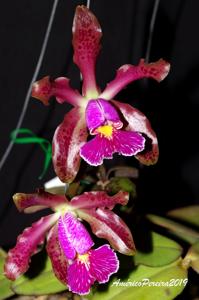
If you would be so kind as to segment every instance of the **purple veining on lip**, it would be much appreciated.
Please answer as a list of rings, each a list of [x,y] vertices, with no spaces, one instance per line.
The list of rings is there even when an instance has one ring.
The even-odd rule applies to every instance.
[[[136,154],[144,149],[145,139],[142,135],[136,132],[117,130],[113,132],[111,140],[105,137],[98,134],[91,140],[82,146],[80,150],[80,154],[82,158],[90,164],[96,166],[103,164],[103,159],[112,159],[114,153],[118,153],[127,156],[137,155]]]
[[[77,258],[68,268],[68,282],[69,290],[80,295],[84,295],[89,293],[91,285],[96,281],[103,283],[107,282],[112,274],[117,272],[119,267],[119,262],[117,257],[113,250],[111,250],[109,245],[103,245],[97,249],[91,250],[86,254],[88,256],[81,262],[81,258]]]

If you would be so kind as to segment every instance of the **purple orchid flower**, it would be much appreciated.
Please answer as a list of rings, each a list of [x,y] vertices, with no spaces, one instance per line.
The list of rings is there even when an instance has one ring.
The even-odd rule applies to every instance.
[[[70,213],[66,213],[63,217],[59,219],[58,226],[58,235],[61,247],[69,263],[67,271],[67,283],[70,291],[80,294],[86,294],[90,292],[90,287],[96,280],[100,283],[104,283],[108,281],[110,276],[118,270],[119,266],[119,262],[116,255],[113,250],[111,250],[109,245],[104,245],[95,250],[91,249],[94,244],[89,234],[81,222],[77,219]]]
[[[140,78],[148,77],[160,81],[166,77],[169,71],[170,65],[162,59],[154,63],[146,64],[141,60],[138,66],[128,65],[123,65],[117,72],[116,78],[109,83],[102,93],[96,83],[95,72],[95,64],[100,48],[100,41],[102,34],[101,28],[95,16],[84,6],[77,6],[73,24],[73,35],[74,61],[80,69],[83,78],[82,95],[77,91],[70,87],[68,78],[61,77],[51,81],[48,76],[34,83],[32,92],[32,96],[40,100],[47,105],[50,97],[55,95],[57,102],[62,103],[67,102],[75,106],[65,117],[63,122],[59,125],[55,132],[53,140],[53,162],[56,174],[64,182],[71,182],[75,177],[79,169],[81,157],[90,164],[96,166],[102,164],[103,159],[111,159],[114,153],[118,153],[126,156],[130,156],[134,155],[141,163],[148,165],[156,163],[159,154],[157,138],[147,118],[138,110],[128,104],[118,102],[114,100],[115,95],[123,89],[128,84]],[[91,135],[97,135],[91,140],[86,142],[88,136],[87,127]],[[145,139],[147,139],[147,149],[145,146]]]
[[[117,272],[119,266],[119,262],[115,253],[108,244],[102,246],[93,250],[94,243],[88,232],[80,220],[84,220],[89,223],[94,234],[99,237],[107,240],[115,250],[127,255],[133,255],[135,251],[135,247],[131,233],[126,224],[112,210],[116,204],[126,205],[128,201],[128,193],[122,191],[111,197],[104,192],[87,192],[68,201],[65,196],[59,195],[55,195],[40,190],[36,194],[25,194],[21,193],[15,194],[13,198],[18,210],[27,213],[31,213],[49,207],[55,212],[42,218],[30,227],[25,229],[22,234],[18,237],[16,246],[9,251],[4,268],[5,274],[10,280],[14,280],[27,271],[29,265],[30,257],[38,251],[37,247],[44,243],[45,237],[47,237],[47,251],[52,263],[53,270],[57,278],[69,288],[72,292],[80,294],[85,294],[89,293],[90,288],[95,281],[102,283],[107,282],[112,274]]]

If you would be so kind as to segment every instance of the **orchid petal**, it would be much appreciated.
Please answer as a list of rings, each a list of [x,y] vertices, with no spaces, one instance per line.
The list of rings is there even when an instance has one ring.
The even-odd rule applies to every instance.
[[[108,209],[104,209],[98,208],[97,210],[93,209],[86,209],[78,211],[80,218],[86,221],[90,224],[92,231],[97,237],[107,239],[113,248],[117,251],[123,254],[128,255],[133,255],[135,251],[135,246],[133,240],[132,234],[127,226],[120,217]]]
[[[146,146],[143,152],[140,153],[135,156],[140,162],[146,165],[151,165],[156,163],[158,159],[159,153],[158,143],[157,138],[155,133],[151,127],[150,123],[146,116],[138,110],[128,104],[117,102],[119,101],[115,101],[111,100],[119,109],[128,123],[128,127],[126,129],[142,133],[147,138],[146,141]]]
[[[73,59],[79,68],[82,74],[83,78],[83,84],[82,91],[84,96],[89,99],[98,97],[99,92],[96,84],[95,75],[95,67],[96,59],[98,55],[100,48],[100,40],[102,35],[101,28],[95,16],[91,13],[87,7],[83,6],[77,6],[75,14],[73,24],[73,39],[74,55]]]
[[[48,102],[50,98],[53,94],[53,90],[51,81],[49,76],[46,76],[44,77],[38,81],[35,82],[32,87],[32,92],[31,96],[43,102],[44,105],[48,105]]]
[[[50,231],[48,235],[47,241],[47,245],[46,250],[47,248],[47,252],[51,260],[53,270],[56,276],[62,283],[67,285],[67,272],[68,262],[61,247],[60,246],[58,238],[58,233],[56,224]]]
[[[37,252],[37,246],[43,243],[45,238],[46,233],[54,224],[57,220],[59,216],[59,213],[41,218],[40,220],[36,222],[30,227],[25,229],[22,234],[18,236],[17,243],[15,247],[9,251],[4,268],[4,271],[7,278],[11,280],[14,280],[21,275],[26,272],[28,268],[31,255]]]
[[[80,156],[90,165],[97,166],[102,164],[103,163],[103,159],[112,159],[113,157],[114,149],[112,143],[107,139],[98,135],[84,145],[80,150]]]
[[[142,135],[136,132],[116,130],[114,131],[111,140],[99,134],[94,138],[82,146],[80,150],[80,155],[88,164],[96,166],[103,164],[103,159],[112,159],[114,153],[118,153],[126,156],[130,156],[135,155],[144,149],[145,139]]]
[[[66,204],[67,200],[65,196],[51,194],[39,188],[38,193],[30,194],[20,193],[16,193],[13,197],[13,199],[17,208],[20,212],[24,211],[26,213],[31,213],[50,207],[48,208],[53,208],[62,204]]]
[[[77,108],[73,108],[69,113],[67,113],[63,121],[60,126],[58,126],[55,132],[53,140],[53,150],[52,148],[53,156],[53,162],[55,171],[58,177],[64,182],[72,182],[76,176],[79,169],[81,159],[79,154],[79,150],[86,140],[88,135],[85,122],[85,117],[83,113],[82,115],[81,109]]]
[[[91,285],[94,283],[95,279],[90,273],[89,270],[89,266],[86,264],[77,259],[68,267],[68,275],[67,279],[69,291],[71,291],[80,295],[84,295],[89,293]]]
[[[118,130],[114,136],[113,143],[117,152],[125,156],[131,156],[135,155],[144,149],[145,143],[145,139],[142,135],[137,132],[127,131]]]
[[[75,217],[74,217],[72,213],[67,213],[62,217],[60,217],[58,224],[58,235],[60,244],[64,252],[66,257],[69,259],[74,259],[76,255],[76,252],[80,254],[83,254],[89,250],[94,244],[88,232],[82,223]]]
[[[156,62],[147,64],[146,62],[145,64],[143,59],[141,59],[139,64],[138,66],[130,65],[124,65],[118,69],[115,79],[110,82],[105,89],[99,96],[99,98],[103,98],[109,100],[111,99],[130,83],[136,80],[144,78],[150,78],[154,79],[159,82],[163,80],[167,75],[170,69],[170,64],[162,59],[161,59]]]
[[[33,84],[32,91],[32,97],[33,97],[43,102],[44,106],[49,104],[49,99],[53,96],[55,96],[57,101],[61,103],[67,102],[75,106],[81,106],[82,104],[83,97],[80,95],[78,91],[70,87],[69,83],[69,79],[64,77],[61,77],[51,81],[49,76],[46,76]]]
[[[97,128],[105,123],[105,121],[109,121],[119,123],[121,124],[120,128],[122,126],[122,122],[120,120],[118,112],[116,110],[113,105],[112,105],[107,101],[103,99],[100,99],[96,100],[90,100],[86,108],[86,120],[87,126],[91,132],[92,135],[93,130]]]
[[[74,197],[70,202],[70,204],[73,208],[78,209],[84,209],[101,208],[105,208],[105,207],[112,210],[116,204],[126,205],[127,204],[129,199],[129,195],[127,192],[121,191],[116,194],[113,196],[109,196],[105,193],[107,192],[99,191],[94,191],[90,192],[86,192],[81,195]]]
[[[111,249],[109,245],[104,245],[92,251],[91,250],[90,259],[90,272],[96,280],[100,283],[104,283],[109,281],[110,276],[118,271],[119,267],[119,261],[115,252]]]

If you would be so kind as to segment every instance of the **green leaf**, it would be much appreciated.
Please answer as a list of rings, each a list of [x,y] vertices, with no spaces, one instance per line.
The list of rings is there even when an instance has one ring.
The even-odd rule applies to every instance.
[[[175,263],[166,266],[160,267],[150,267],[141,265],[136,269],[130,273],[130,276],[125,280],[118,278],[113,278],[109,285],[107,290],[94,292],[85,299],[94,300],[130,300],[134,299],[139,300],[152,300],[156,299],[167,300],[173,300],[176,296],[182,292],[187,282],[187,270],[183,268],[181,264],[181,260],[176,260]]]
[[[199,205],[192,205],[194,206],[189,206],[176,209],[172,210],[168,212],[168,216],[174,217],[183,221],[189,222],[189,223],[194,225],[199,226]]]
[[[6,299],[11,296],[15,294],[14,293],[11,289],[10,287],[11,283],[3,274],[3,268],[6,256],[6,254],[1,248],[0,250],[0,300]]]
[[[33,278],[28,278],[27,276],[23,276],[18,279],[12,284],[12,288],[15,292],[15,293],[23,295],[39,295],[55,293],[60,292],[66,290],[66,286],[61,283],[55,276],[52,270],[50,260],[48,257],[46,265],[44,269],[39,275]]]
[[[147,218],[152,222],[157,225],[161,226],[167,229],[174,234],[179,237],[183,240],[191,244],[192,244],[196,243],[199,239],[199,232],[196,231],[188,227],[171,220],[166,218],[150,214],[151,215],[147,215]]]
[[[10,282],[9,280],[5,278],[6,279],[0,279],[0,300],[6,299],[11,296],[15,294],[14,293],[11,289],[10,286]]]
[[[0,247],[0,279],[5,278],[3,274],[3,268],[6,256],[6,252],[2,249]]]
[[[138,251],[134,257],[134,260],[135,264],[141,264],[149,266],[156,267],[165,265],[169,264],[174,261],[180,257],[182,253],[182,249],[180,245],[174,241],[168,238],[158,234],[154,232],[152,232],[152,250],[147,253],[145,253]]]
[[[191,266],[198,274],[199,272],[199,242],[198,242],[193,245],[192,245],[188,251],[188,252],[183,261],[184,266],[186,267]]]

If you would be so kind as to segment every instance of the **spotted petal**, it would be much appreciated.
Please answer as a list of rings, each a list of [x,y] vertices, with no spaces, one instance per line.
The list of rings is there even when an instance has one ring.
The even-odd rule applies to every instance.
[[[74,61],[78,66],[82,74],[83,78],[83,85],[82,90],[83,96],[85,96],[89,99],[96,98],[99,94],[95,78],[95,67],[96,59],[98,55],[100,48],[100,40],[102,35],[101,28],[96,18],[89,9],[84,6],[77,6],[75,14],[73,24],[73,37],[74,57]]]
[[[33,97],[43,102],[43,104],[48,105],[49,103],[49,99],[53,96],[55,96],[57,101],[60,103],[67,102],[75,106],[81,106],[83,102],[82,103],[83,98],[79,93],[78,91],[70,87],[69,83],[69,79],[64,77],[57,78],[56,80],[50,80],[50,76],[46,76],[33,84],[32,91],[32,97]]]
[[[156,80],[159,82],[163,80],[167,75],[170,69],[170,64],[162,59],[161,59],[154,63],[148,63],[150,64],[144,63],[143,59],[142,58],[138,66],[130,65],[124,65],[118,69],[115,79],[109,83],[103,92],[98,97],[103,98],[109,100],[113,99],[115,95],[116,95],[124,88],[130,83],[138,79],[145,78],[151,78]]]
[[[70,202],[70,204],[73,208],[78,209],[86,209],[99,208],[104,208],[113,209],[116,204],[126,205],[127,204],[129,199],[129,195],[127,192],[121,191],[116,194],[113,196],[109,196],[105,193],[107,192],[99,191],[95,191],[91,192],[86,192],[79,196],[74,197]]]
[[[79,169],[81,159],[79,153],[80,148],[84,144],[86,140],[88,135],[85,122],[85,116],[81,112],[81,108],[74,108],[68,113],[67,113],[63,121],[60,126],[58,126],[55,132],[53,140],[53,150],[52,148],[53,156],[53,162],[55,171],[58,177],[64,182],[72,182],[76,175]]]
[[[127,226],[120,217],[108,209],[103,209],[100,208],[96,209],[81,209],[78,213],[81,218],[89,223],[93,232],[97,237],[107,239],[113,248],[119,252],[126,255],[133,255],[135,251],[135,246],[133,240],[132,234]]]
[[[81,157],[89,164],[95,166],[101,165],[103,163],[103,159],[112,159],[114,153],[118,153],[127,156],[131,156],[135,155],[144,149],[145,139],[142,135],[136,132],[117,130],[114,131],[111,140],[99,134],[94,138],[81,147],[80,152]]]
[[[53,208],[62,204],[66,204],[67,200],[65,196],[51,194],[39,188],[38,192],[33,194],[17,193],[13,196],[13,199],[17,208],[20,212],[23,211],[26,213],[32,213],[40,210],[46,208]]]
[[[10,279],[10,280],[14,280],[27,271],[31,255],[37,252],[37,246],[43,243],[45,238],[46,233],[54,224],[57,220],[59,216],[59,213],[41,218],[38,222],[33,223],[32,227],[26,228],[20,236],[18,237],[16,246],[8,252],[7,258],[5,263],[4,270],[6,277]]]
[[[104,283],[109,281],[110,276],[118,271],[119,267],[119,262],[117,257],[115,253],[110,247],[109,245],[104,245],[96,249],[91,251],[90,258],[90,272],[96,280],[100,283]]]
[[[142,133],[146,138],[146,146],[144,150],[140,153],[138,153],[135,157],[142,163],[146,165],[151,165],[156,163],[158,159],[159,153],[158,143],[156,135],[152,128],[150,123],[146,116],[138,110],[128,104],[117,102],[119,101],[112,101],[119,109],[128,123],[128,127],[125,129],[130,130],[131,130]]]
[[[66,257],[69,259],[74,259],[76,255],[76,252],[80,254],[83,254],[89,250],[94,244],[88,232],[82,223],[75,217],[74,217],[72,213],[66,213],[64,216],[60,217],[58,224],[58,235],[60,244],[64,252]]]
[[[51,260],[53,270],[56,276],[63,284],[67,284],[67,272],[68,262],[61,247],[60,246],[58,238],[58,230],[56,224],[50,231],[48,235],[47,242],[47,248],[46,246],[47,252]]]

